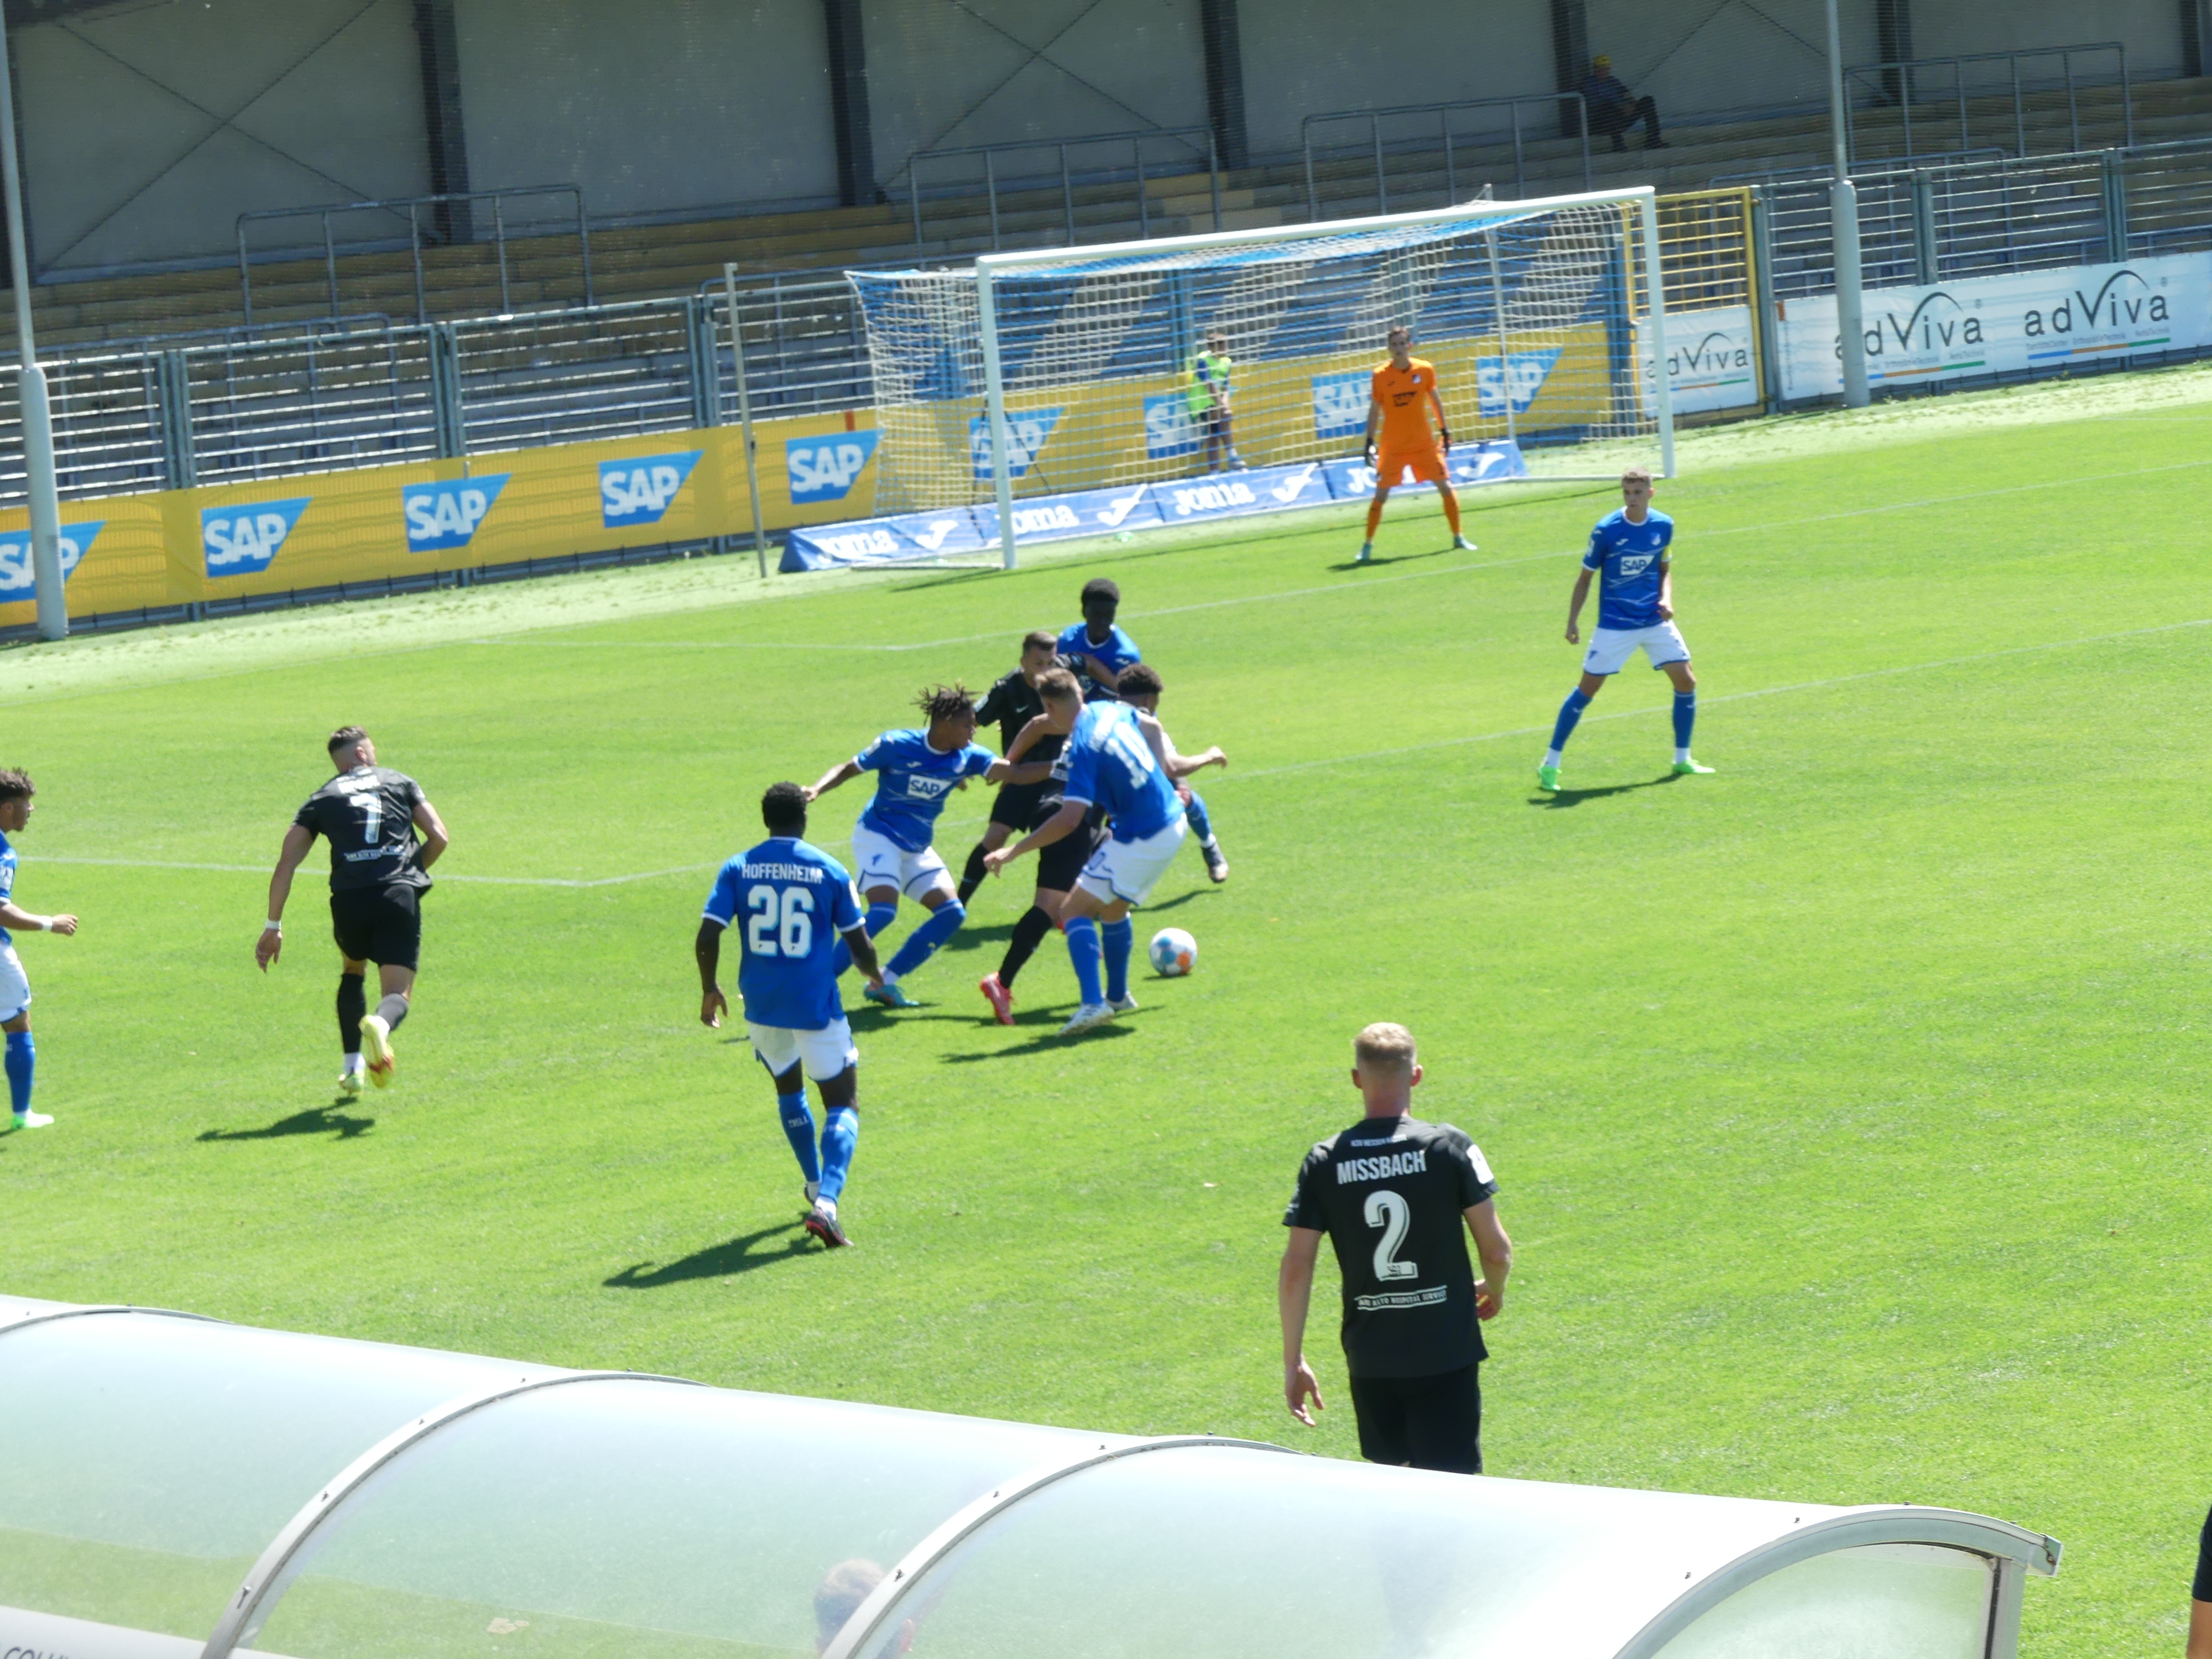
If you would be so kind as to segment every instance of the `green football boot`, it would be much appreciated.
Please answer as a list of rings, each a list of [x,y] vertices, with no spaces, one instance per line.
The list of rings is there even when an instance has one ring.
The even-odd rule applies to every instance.
[[[1693,760],[1674,762],[1671,769],[1674,775],[1712,775],[1717,769],[1698,763]]]
[[[1560,787],[1559,768],[1551,765],[1540,765],[1537,775],[1537,786],[1540,791],[1547,793],[1557,793]]]

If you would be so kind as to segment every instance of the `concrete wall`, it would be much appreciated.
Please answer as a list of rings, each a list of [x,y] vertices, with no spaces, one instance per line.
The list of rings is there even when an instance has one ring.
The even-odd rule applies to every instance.
[[[647,213],[740,203],[835,198],[835,143],[830,113],[826,28],[818,0],[459,0],[457,10],[463,110],[473,188],[576,182],[594,215]]]
[[[902,180],[908,157],[917,149],[1164,127],[1203,126],[1207,118],[1198,0],[866,0],[863,11],[877,176],[880,181]]]
[[[1256,156],[1298,151],[1301,124],[1308,114],[1555,91],[1548,0],[1402,0],[1383,14],[1330,0],[1243,0],[1240,22],[1250,147]]]
[[[42,270],[220,254],[235,249],[235,216],[251,210],[421,192],[428,188],[420,70],[408,0],[244,0],[200,1],[34,25],[15,32],[34,264]]]
[[[1718,5],[1653,5],[1646,0],[1591,0],[1588,9],[1589,49],[1613,58],[1613,72],[1637,94],[1653,95],[1663,119],[1709,112],[1825,106],[1827,96],[1824,0],[1726,0]],[[1841,20],[1847,62],[1862,63],[1877,57],[1873,0],[1842,0]]]
[[[2008,0],[2002,5],[1966,5],[1949,0],[1939,4],[1923,2],[1914,12],[1913,46],[1917,56],[1927,57],[2114,40],[2126,43],[2130,76],[2171,76],[2183,72],[2183,46],[2180,8],[2175,0]],[[2056,59],[2023,66],[2023,75],[2058,76],[2063,70]],[[2112,60],[2108,57],[2076,61],[2105,73]]]

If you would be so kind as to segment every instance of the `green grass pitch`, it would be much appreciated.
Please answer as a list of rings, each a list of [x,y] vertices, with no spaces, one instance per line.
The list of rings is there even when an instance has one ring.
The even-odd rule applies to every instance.
[[[1678,518],[1677,599],[1703,684],[1698,752],[1719,775],[1668,782],[1664,681],[1634,666],[1603,694],[1568,751],[1567,794],[1537,796],[1533,769],[1579,659],[1559,637],[1576,552],[1612,493],[1595,486],[1471,499],[1477,555],[1449,554],[1434,508],[1393,507],[1373,569],[1348,569],[1357,520],[1263,524],[991,572],[752,584],[736,561],[101,641],[7,656],[5,757],[40,782],[18,895],[85,918],[78,939],[24,939],[52,1130],[0,1138],[11,1291],[167,1305],[280,1327],[1122,1431],[1217,1430],[1355,1455],[1325,1267],[1313,1344],[1331,1409],[1310,1433],[1280,1407],[1273,1291],[1281,1206],[1305,1146],[1352,1119],[1348,1038],[1378,1017],[1412,1025],[1429,1069],[1418,1106],[1471,1131],[1497,1168],[1520,1260],[1486,1374],[1491,1468],[1510,1475],[1841,1502],[1910,1501],[1989,1510],[2063,1538],[2065,1571],[2028,1591],[2027,1651],[2077,1659],[2179,1648],[2195,1528],[2212,1492],[2206,1024],[2211,603],[2203,576],[2211,403],[2192,374],[2075,405],[2022,393],[1934,422],[1899,411],[1696,440],[1659,503]],[[1188,851],[1139,923],[1188,927],[1203,951],[1190,980],[1137,981],[1143,1010],[1078,1044],[1052,1040],[1073,987],[1055,939],[1023,976],[1019,1029],[994,1028],[974,989],[1026,898],[1027,871],[985,889],[956,942],[908,982],[922,1010],[858,1013],[864,1131],[844,1212],[860,1248],[831,1256],[800,1243],[797,1175],[743,1039],[700,1027],[690,944],[711,866],[757,838],[759,789],[848,756],[933,679],[984,684],[1100,570],[1122,583],[1125,623],[1169,680],[1164,719],[1186,749],[1222,743],[1236,766],[1202,779],[1235,873],[1216,890]],[[358,720],[428,789],[453,830],[396,1090],[333,1106],[332,960],[314,880],[296,893],[286,958],[266,979],[251,966],[267,865],[334,725]],[[987,810],[980,790],[951,806],[939,844],[956,866]],[[817,808],[816,839],[839,845],[864,797],[851,785]]]

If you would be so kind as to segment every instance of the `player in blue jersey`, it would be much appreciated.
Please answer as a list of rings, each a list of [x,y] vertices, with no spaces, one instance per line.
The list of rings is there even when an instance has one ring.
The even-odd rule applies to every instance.
[[[33,996],[9,930],[47,931],[70,937],[78,930],[78,918],[70,914],[40,915],[25,910],[14,902],[13,890],[19,860],[9,837],[23,830],[33,809],[34,786],[22,770],[0,769],[0,1030],[5,1030],[5,1074],[9,1087],[14,1129],[48,1127],[53,1117],[32,1110],[35,1056],[28,1010]]]
[[[918,1006],[900,988],[900,980],[920,967],[961,925],[966,915],[946,865],[932,846],[934,826],[950,793],[974,776],[992,782],[1041,781],[1051,769],[1047,763],[1012,769],[990,750],[972,742],[978,725],[975,707],[964,685],[933,687],[916,699],[928,722],[927,728],[887,730],[857,756],[833,769],[803,793],[807,802],[867,771],[879,775],[877,793],[862,813],[851,837],[861,890],[868,902],[865,930],[872,939],[894,921],[901,895],[917,900],[931,915],[907,937],[882,975],[863,991],[867,999],[890,1008]],[[836,965],[841,973],[849,959],[840,956]]]
[[[1651,507],[1652,480],[1648,471],[1633,467],[1621,476],[1624,507],[1601,519],[1595,527],[1572,592],[1565,636],[1569,644],[1579,643],[1578,619],[1594,577],[1600,579],[1599,615],[1578,684],[1560,708],[1551,744],[1538,769],[1538,787],[1545,792],[1558,792],[1562,752],[1584,710],[1605,684],[1641,647],[1655,669],[1666,672],[1674,687],[1673,720],[1675,745],[1672,772],[1679,775],[1710,775],[1715,769],[1696,763],[1690,750],[1697,703],[1689,648],[1674,622],[1671,556],[1674,520]]]
[[[1120,597],[1117,585],[1103,577],[1088,582],[1082,590],[1081,601],[1085,620],[1063,630],[1056,642],[1060,658],[1079,678],[1087,702],[1117,696],[1120,676],[1142,659],[1135,641],[1115,623]],[[1192,832],[1196,835],[1210,879],[1218,884],[1227,881],[1230,866],[1212,830],[1206,802],[1194,792],[1185,790],[1186,816]]]
[[[879,969],[851,880],[841,864],[805,841],[806,793],[796,782],[779,782],[764,793],[761,811],[769,839],[729,860],[716,875],[694,945],[702,991],[701,1019],[716,1029],[729,1009],[717,977],[723,932],[738,927],[742,954],[738,983],[752,1049],[774,1081],[783,1127],[800,1166],[808,1206],[802,1224],[830,1249],[848,1244],[837,1212],[857,1141],[857,1052],[842,1005],[837,982],[841,947],[873,983],[879,981]],[[824,1113],[818,1157],[805,1085],[811,1077],[820,1089]]]
[[[1061,907],[1063,929],[1082,995],[1081,1006],[1061,1029],[1063,1036],[1085,1030],[1137,1006],[1127,986],[1134,932],[1127,914],[1148,896],[1188,832],[1174,778],[1207,763],[1200,758],[1173,757],[1157,720],[1125,702],[1085,702],[1073,674],[1056,669],[1040,678],[1037,687],[1054,728],[1066,732],[1067,772],[1061,809],[1019,842],[987,855],[987,866],[994,873],[1014,860],[1078,830],[1094,805],[1106,813],[1111,833],[1089,860]]]

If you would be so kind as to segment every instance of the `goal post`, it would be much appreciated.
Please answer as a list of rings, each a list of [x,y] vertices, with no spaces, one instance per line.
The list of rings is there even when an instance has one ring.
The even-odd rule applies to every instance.
[[[1345,500],[1375,483],[1359,465],[1372,372],[1394,324],[1413,330],[1414,354],[1435,363],[1458,483],[1609,476],[1633,459],[1672,476],[1674,458],[1662,310],[1651,301],[1660,249],[1656,191],[1642,187],[1340,221],[980,256],[972,272],[849,272],[876,378],[879,514],[971,511],[979,540],[1012,567],[1020,540],[1048,534],[1100,533],[1220,514]]]

